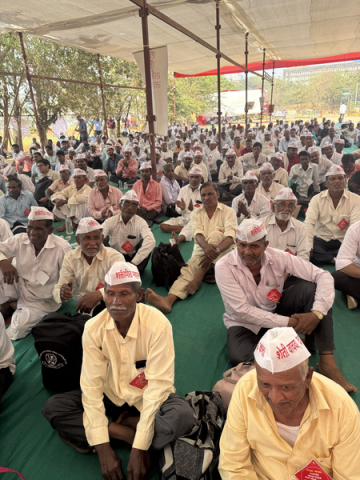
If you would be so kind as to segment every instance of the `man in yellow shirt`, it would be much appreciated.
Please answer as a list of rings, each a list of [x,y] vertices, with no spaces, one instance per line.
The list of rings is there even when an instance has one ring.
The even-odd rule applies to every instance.
[[[262,337],[255,351],[255,369],[244,376],[236,385],[229,407],[227,419],[220,443],[220,455],[219,470],[223,480],[287,480],[301,478],[312,478],[340,480],[355,480],[359,478],[359,461],[358,448],[360,440],[360,416],[358,408],[343,388],[324,376],[314,373],[314,369],[308,365],[309,352],[291,327],[278,327],[270,330]]]
[[[53,428],[58,430],[60,438],[81,453],[86,453],[94,449],[98,453],[103,479],[119,479],[124,478],[120,459],[110,445],[110,438],[124,441],[132,446],[127,470],[128,478],[144,478],[150,465],[149,449],[151,445],[157,449],[163,448],[166,444],[191,431],[193,424],[193,410],[187,402],[174,393],[174,348],[171,324],[164,315],[154,308],[139,303],[143,295],[140,275],[136,266],[126,262],[115,262],[105,277],[104,298],[106,309],[86,323],[83,338],[83,361],[80,381],[81,389],[53,396],[44,404],[43,413]]]

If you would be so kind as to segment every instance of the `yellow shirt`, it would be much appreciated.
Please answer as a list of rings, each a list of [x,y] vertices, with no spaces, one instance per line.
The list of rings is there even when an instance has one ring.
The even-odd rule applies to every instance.
[[[220,443],[220,457],[219,470],[223,480],[295,480],[294,474],[306,466],[311,460],[315,460],[333,480],[359,480],[360,413],[355,404],[343,388],[320,374],[314,373],[310,388],[310,401],[303,417],[295,444],[293,448],[284,440],[279,435],[273,412],[258,388],[257,383],[256,371],[254,370],[242,378],[236,385],[229,408],[226,422]]]
[[[327,189],[314,196],[310,202],[306,215],[305,221],[309,242],[312,249],[313,245],[313,238],[316,236],[326,241],[334,239],[342,242],[349,226],[360,220],[360,196],[345,190],[335,210],[333,203]],[[338,227],[339,223],[342,228]]]
[[[204,252],[197,242],[196,237],[197,234],[202,234],[206,239],[213,230],[220,230],[224,235],[224,237],[232,237],[235,243],[237,223],[235,210],[219,202],[215,211],[211,219],[209,217],[203,205],[199,208],[192,211],[191,217],[193,224],[193,228],[194,246],[193,255],[200,254],[201,256]]]
[[[91,188],[86,184],[79,190],[76,189],[78,188],[74,185],[69,186],[60,192],[58,192],[51,196],[51,201],[55,204],[54,199],[60,199],[64,198],[68,200],[68,205],[79,205],[88,202],[88,198],[90,191],[91,193]]]
[[[109,313],[105,310],[86,323],[83,338],[83,360],[81,378],[82,401],[84,408],[84,426],[88,442],[91,446],[109,442],[108,423],[103,402],[103,393],[115,404],[121,406],[126,403],[131,406],[135,406],[141,413],[133,445],[137,449],[148,450],[153,440],[155,415],[161,405],[175,389],[173,385],[174,381],[174,349],[172,329],[171,324],[161,312],[153,307],[142,304],[137,304],[135,315],[125,339],[122,337]],[[130,384],[140,372],[136,370],[135,363],[146,359],[145,376],[149,383],[142,390]]]

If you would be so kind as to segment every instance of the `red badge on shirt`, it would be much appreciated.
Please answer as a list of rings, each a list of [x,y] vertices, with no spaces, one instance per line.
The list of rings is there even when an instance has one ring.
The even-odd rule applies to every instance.
[[[266,298],[270,300],[275,303],[277,303],[282,295],[275,287],[274,289],[270,290],[267,295]]]
[[[148,384],[148,380],[145,378],[145,374],[146,373],[142,372],[134,378],[129,384],[137,388],[142,389]]]
[[[27,208],[26,208],[24,212],[24,213],[27,217],[29,215],[31,210]]]
[[[344,217],[337,225],[341,230],[344,230],[349,224]]]
[[[135,247],[133,246],[135,245],[132,245],[130,241],[127,241],[120,247],[127,253],[131,252]]]
[[[196,203],[194,204],[194,208],[199,208],[200,206],[200,204]]]
[[[290,253],[290,254],[295,255],[288,247],[285,251],[285,252]]]
[[[152,195],[149,193],[148,192],[145,196],[145,197],[149,202],[152,198]]]
[[[295,472],[295,477],[299,480],[332,480],[332,479],[318,464],[315,460],[312,460],[308,465],[301,470],[296,473]]]
[[[269,146],[272,147],[273,145],[273,143],[269,143]]]
[[[164,173],[161,171],[157,172],[158,174],[158,176],[160,176]]]
[[[96,291],[97,291],[105,287],[105,285],[103,283],[99,282],[95,290]]]

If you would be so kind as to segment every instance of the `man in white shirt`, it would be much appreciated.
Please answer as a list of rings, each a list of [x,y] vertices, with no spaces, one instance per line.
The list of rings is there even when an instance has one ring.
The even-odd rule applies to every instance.
[[[267,231],[261,220],[249,219],[242,222],[237,228],[236,239],[237,248],[219,260],[215,266],[216,281],[223,299],[226,312],[223,317],[225,325],[228,329],[228,350],[231,363],[235,366],[242,362],[253,362],[256,345],[267,330],[276,327],[293,327],[297,333],[306,335],[306,345],[311,350],[318,350],[320,354],[319,371],[341,385],[348,391],[358,391],[342,375],[335,362],[333,351],[335,347],[333,335],[333,324],[331,308],[335,297],[334,284],[330,273],[316,267],[310,263],[286,252],[268,247]],[[292,275],[285,281],[285,274]]]
[[[12,381],[13,375],[16,369],[14,354],[14,347],[6,332],[4,318],[0,312],[0,403],[3,396],[8,389]]]
[[[78,168],[79,169],[85,172],[88,181],[87,184],[91,189],[93,187],[95,182],[94,171],[92,168],[88,167],[86,158],[85,154],[78,154],[76,158],[76,164]],[[74,176],[74,169],[72,173]]]
[[[289,129],[285,129],[283,133],[284,135],[284,137],[280,140],[279,144],[278,149],[280,153],[284,153],[287,152],[288,143],[290,142],[290,131]]]
[[[266,197],[255,191],[258,184],[258,179],[254,172],[248,170],[242,179],[242,185],[243,193],[233,199],[232,204],[232,208],[235,210],[237,218],[237,224],[239,224],[246,218],[255,218],[257,219],[265,216],[271,213],[270,206],[270,202]]]
[[[190,149],[191,147],[191,141],[190,139],[186,139],[184,143],[184,148],[183,150],[179,152],[178,157],[178,161],[183,162],[184,156],[187,153],[191,153]]]
[[[360,220],[360,196],[345,190],[346,180],[344,170],[339,166],[333,165],[326,174],[326,185],[328,189],[313,197],[306,213],[305,223],[308,233],[308,238],[311,248],[311,254],[312,262],[316,265],[335,264],[335,260],[339,249],[349,226]]]
[[[191,241],[193,236],[191,218],[191,214],[194,209],[199,208],[202,202],[201,201],[200,188],[203,174],[202,170],[195,166],[191,168],[189,175],[189,184],[181,188],[176,203],[176,211],[178,212],[179,216],[166,221],[161,224],[160,228],[163,232],[172,234],[172,238],[175,238],[176,234],[180,234],[176,241],[179,244],[185,241]]]
[[[262,154],[266,156],[268,160],[270,159],[273,154],[275,154],[276,145],[274,141],[274,140],[271,139],[271,132],[267,130],[266,132],[265,130],[265,137],[263,141],[261,142],[262,144]]]
[[[122,254],[127,262],[130,262],[138,268],[141,275],[143,273],[149,261],[151,253],[155,246],[155,239],[149,227],[147,222],[136,214],[139,203],[138,195],[132,190],[129,190],[120,200],[120,213],[106,220],[103,224],[103,233],[105,238],[109,237],[109,242],[110,246]]]
[[[266,156],[261,153],[262,148],[262,144],[256,141],[253,145],[253,151],[242,156],[240,159],[243,164],[244,174],[247,170],[251,170],[256,169],[262,165],[262,164],[267,162],[267,160]]]
[[[298,199],[300,205],[307,207],[310,200],[311,200],[312,196],[320,192],[318,176],[318,166],[314,164],[310,163],[310,154],[306,151],[299,152],[299,164],[294,165],[290,170],[289,179],[289,184]]]
[[[178,183],[174,178],[174,168],[171,163],[167,163],[164,167],[163,175],[161,180],[160,185],[162,189],[162,211],[166,216],[171,217],[177,217],[178,215],[175,209],[175,203],[178,197],[180,187]]]
[[[309,261],[310,246],[308,241],[306,228],[303,222],[300,222],[291,216],[296,208],[297,200],[291,188],[283,188],[274,199],[272,207],[272,214],[261,219],[268,233],[266,238],[271,248],[276,248],[297,256],[305,261]]]
[[[103,227],[96,220],[91,217],[85,217],[80,220],[76,234],[76,240],[79,246],[66,254],[60,271],[60,275],[58,281],[53,290],[53,295],[56,302],[60,304],[65,302],[72,298],[77,302],[76,312],[92,314],[94,316],[104,309],[104,305],[102,302],[102,296],[100,291],[104,286],[105,275],[114,262],[124,261],[123,255],[112,248],[103,246]]]
[[[218,173],[221,166],[223,162],[222,161],[220,157],[220,153],[217,147],[217,142],[213,140],[211,140],[209,146],[211,152],[208,158],[208,162],[211,175],[213,181],[217,181],[218,179]]]
[[[318,165],[318,177],[320,189],[321,191],[326,189],[325,183],[326,181],[325,174],[333,164],[329,159],[323,156],[320,156],[320,152],[318,147],[314,146],[309,148],[308,152],[310,155],[310,163]]]
[[[53,214],[44,208],[32,206],[28,219],[27,233],[22,233],[8,239],[0,244],[0,268],[1,272],[0,293],[1,312],[5,318],[14,310],[10,326],[7,330],[8,337],[14,340],[25,337],[38,322],[48,313],[56,311],[60,306],[54,299],[52,295],[53,288],[58,279],[60,269],[66,253],[71,250],[70,244],[62,238],[52,234]],[[16,267],[10,262],[13,256],[16,260]]]
[[[173,154],[172,150],[168,150],[168,145],[166,141],[165,140],[161,142],[161,160],[163,160],[167,163],[172,162],[173,158]]]
[[[226,160],[221,166],[219,172],[219,189],[220,193],[229,198],[238,196],[242,191],[241,180],[243,176],[243,169],[242,162],[236,158],[235,150],[229,149],[226,153]]]
[[[342,155],[334,151],[334,146],[328,142],[325,142],[322,148],[322,151],[325,157],[332,161],[333,164],[337,165],[341,165],[342,161]]]
[[[360,301],[360,221],[358,221],[349,227],[336,257],[336,271],[332,273],[335,284],[335,289],[340,291],[347,297],[347,305],[349,309],[353,309],[357,308]]]
[[[278,183],[274,181],[275,176],[275,172],[273,167],[270,163],[266,162],[267,163],[262,164],[259,170],[259,174],[260,182],[257,188],[257,192],[264,196],[269,200],[273,200],[277,194],[283,187]]]
[[[336,140],[340,139],[340,135],[339,135],[335,133],[335,128],[330,126],[328,135],[322,139],[320,144],[320,148],[322,148],[325,143],[328,142],[333,145],[334,145]]]

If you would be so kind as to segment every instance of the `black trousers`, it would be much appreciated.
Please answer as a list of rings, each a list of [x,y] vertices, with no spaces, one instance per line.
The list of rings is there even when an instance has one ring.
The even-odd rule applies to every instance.
[[[110,181],[117,184],[120,180],[124,183],[126,183],[129,185],[131,185],[135,183],[139,178],[138,177],[130,178],[132,179],[126,178],[125,178],[121,175],[119,176],[115,174],[111,174],[110,177]]]
[[[53,428],[66,434],[69,439],[75,444],[83,448],[89,447],[86,437],[83,422],[83,408],[81,396],[81,389],[54,395],[45,402],[42,413]],[[172,393],[162,405],[160,410],[155,417],[154,435],[152,444],[154,448],[160,449],[167,444],[166,435],[175,432],[180,436],[190,432],[194,422],[194,414],[193,410],[188,403],[177,394]],[[105,395],[103,400],[105,409],[105,413],[109,423],[116,421],[122,412],[126,410],[130,411],[135,415],[140,415],[140,412],[134,407],[130,407],[127,403],[120,407],[116,405]],[[162,417],[165,411],[167,413],[174,407],[174,414],[167,418],[166,433],[165,435]],[[180,403],[181,418],[178,419],[179,405]],[[178,426],[179,422],[181,422],[181,427]]]
[[[151,253],[143,260],[137,265],[140,275],[143,273],[149,261],[151,254]],[[134,255],[132,256],[125,254],[124,255],[125,261],[127,262],[131,262],[134,257]],[[136,247],[136,251],[139,249],[137,245]]]
[[[137,214],[137,215],[144,219],[148,224],[151,227],[155,218],[161,214],[158,211],[154,210],[148,210],[146,213],[142,214],[138,209]]]
[[[341,242],[338,240],[331,240],[328,242],[318,237],[314,237],[313,251],[313,255],[311,259],[312,263],[318,266],[329,264],[331,264],[335,257],[336,257],[341,246]]]
[[[0,401],[8,389],[12,381],[13,376],[9,368],[9,367],[5,368],[0,369]]]
[[[16,221],[11,228],[12,233],[15,235],[19,234],[20,233],[26,233],[27,231],[27,227],[18,221]]]
[[[231,184],[227,184],[223,185],[224,184],[218,184],[218,187],[220,194],[224,194],[223,193],[227,196],[225,197],[231,198],[231,196],[237,196],[241,194],[242,192],[242,185],[240,184],[237,185],[234,189],[230,190],[230,188]]]
[[[316,288],[316,284],[291,276],[285,283],[281,298],[274,312],[283,316],[289,317],[296,313],[309,313],[313,306]],[[258,342],[267,331],[267,328],[261,328],[257,334],[246,328],[241,326],[238,327],[234,326],[228,329],[227,336],[228,352],[231,364],[235,366],[242,362],[252,362],[254,359],[254,352]],[[331,351],[335,349],[333,332],[332,310],[329,310],[312,333],[306,336],[306,345],[309,350],[323,351],[327,350]]]
[[[346,295],[349,295],[353,297],[358,301],[360,301],[360,279],[352,277],[340,271],[336,271],[332,273],[333,279],[334,277],[335,289],[340,291]]]

